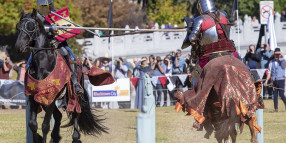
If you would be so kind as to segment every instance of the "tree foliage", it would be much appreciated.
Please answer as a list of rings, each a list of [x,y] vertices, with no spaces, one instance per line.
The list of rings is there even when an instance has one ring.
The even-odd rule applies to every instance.
[[[166,24],[169,22],[173,23],[174,24],[182,24],[183,21],[182,20],[187,14],[187,9],[186,5],[180,4],[175,4],[174,5],[173,0],[158,0],[155,2],[149,1],[148,17],[151,23],[155,23],[156,22],[160,24]]]
[[[108,15],[109,8],[110,2],[109,0],[86,0],[82,1],[77,1],[77,4],[80,8],[82,12],[82,15],[81,15],[83,23],[84,26],[95,27],[108,27],[107,19]],[[113,0],[113,27],[117,27],[124,28],[126,24],[127,25],[131,26],[129,27],[141,26],[142,23],[143,25],[143,21],[144,13],[138,8],[140,8],[138,4],[136,3],[129,3],[128,0]]]
[[[16,25],[19,21],[20,17],[20,11],[22,7],[24,9],[26,13],[31,12],[33,8],[36,8],[36,0],[0,0],[0,35],[4,35],[5,36],[16,33]],[[55,7],[56,9],[60,9],[66,7],[70,10],[69,11],[72,21],[73,20],[76,22],[81,23],[81,12],[77,6],[76,7],[75,2],[77,0],[66,0],[62,1],[58,0],[53,3],[55,3]]]

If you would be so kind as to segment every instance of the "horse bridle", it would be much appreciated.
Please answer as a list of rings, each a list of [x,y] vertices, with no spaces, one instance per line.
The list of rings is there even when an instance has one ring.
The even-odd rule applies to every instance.
[[[35,50],[37,51],[46,50],[55,50],[52,48],[42,48],[38,49],[33,47],[35,46],[31,44],[31,43],[36,41],[39,35],[39,26],[36,20],[32,18],[23,18],[18,24],[17,22],[16,29],[20,32],[22,31],[28,35],[29,39],[30,40],[26,43],[24,51],[27,48],[31,49],[33,54],[34,49]],[[28,24],[31,24],[32,22],[33,26],[30,30],[28,27]]]
[[[30,42],[33,42],[37,40],[39,31],[39,26],[38,28],[37,23],[34,19],[30,18],[23,18],[18,24],[17,22],[16,29],[20,32],[22,31],[27,34],[29,38],[29,41],[26,43],[25,48],[26,49],[27,47],[34,46],[30,44],[32,43]],[[32,24],[34,25],[30,28],[28,28],[28,24]]]

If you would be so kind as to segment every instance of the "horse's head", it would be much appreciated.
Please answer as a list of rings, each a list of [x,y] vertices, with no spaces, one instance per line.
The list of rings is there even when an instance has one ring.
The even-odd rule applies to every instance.
[[[15,46],[16,50],[20,52],[24,52],[27,47],[33,47],[38,37],[39,33],[39,24],[37,21],[37,11],[34,9],[32,13],[29,13],[25,14],[22,8],[21,10],[21,17],[19,23],[17,23],[16,28],[17,29],[19,33]]]

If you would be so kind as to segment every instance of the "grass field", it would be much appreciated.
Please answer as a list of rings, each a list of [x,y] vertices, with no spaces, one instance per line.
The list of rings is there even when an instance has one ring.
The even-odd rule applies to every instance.
[[[174,106],[166,107],[156,108],[156,143],[186,143],[195,142],[193,143],[202,142],[207,143],[216,142],[213,136],[208,140],[203,138],[204,134],[204,130],[199,132],[192,128],[193,121],[193,117],[187,116],[182,112],[178,113],[174,111]],[[119,110],[102,110],[101,114],[105,114],[106,120],[104,124],[109,128],[109,134],[104,134],[98,137],[88,136],[82,135],[81,139],[85,143],[92,143],[96,142],[105,143],[136,143],[136,117],[140,112],[139,110],[123,109]],[[25,137],[26,137],[25,124],[25,110],[10,109],[8,110],[0,110],[0,143],[22,143],[26,142]],[[283,103],[279,100],[279,113],[274,113],[273,104],[273,100],[265,100],[264,121],[264,139],[265,143],[286,143],[286,112]],[[245,125],[243,133],[238,135],[238,143],[246,143],[250,142],[250,135],[248,127]],[[61,134],[62,138],[61,142],[66,143],[70,143],[72,133],[71,129],[61,129]],[[38,132],[41,133],[41,125],[44,115],[42,112],[38,117],[39,128]],[[65,115],[63,120],[67,119]]]

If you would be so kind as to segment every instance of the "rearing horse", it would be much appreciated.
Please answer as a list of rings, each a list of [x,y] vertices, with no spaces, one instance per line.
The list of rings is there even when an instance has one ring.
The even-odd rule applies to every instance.
[[[49,40],[48,35],[45,30],[43,24],[38,18],[37,11],[34,9],[32,13],[25,14],[23,10],[21,10],[21,17],[20,21],[17,25],[17,29],[19,32],[18,38],[16,42],[15,47],[19,52],[24,52],[27,47],[32,47],[32,60],[29,69],[26,74],[25,81],[29,73],[31,77],[39,81],[47,78],[51,74],[55,67],[57,63],[57,54],[59,54],[56,49],[52,48]],[[58,108],[55,105],[55,100],[61,97],[62,94],[65,95],[64,102],[69,102],[66,92],[67,85],[65,85],[55,97],[53,101],[48,105],[41,105],[40,103],[36,102],[33,95],[29,95],[30,111],[30,119],[28,124],[33,134],[33,141],[37,143],[40,142],[46,143],[47,135],[50,129],[50,121],[52,114],[55,121],[54,127],[51,134],[51,142],[59,142],[61,138],[59,133],[61,123],[62,115]],[[75,112],[67,112],[70,120],[68,124],[63,126],[66,127],[74,126],[74,132],[72,136],[73,140],[73,143],[80,143],[80,132],[89,135],[93,135],[100,134],[103,132],[107,133],[107,128],[100,123],[105,119],[99,119],[99,116],[93,114],[90,107],[87,92],[85,91],[82,97],[77,98],[81,109],[81,113]],[[46,112],[42,126],[43,138],[37,132],[38,127],[37,120],[37,113],[41,106]],[[81,86],[83,87],[83,75],[80,81]],[[62,73],[56,73],[59,74],[64,74]]]

